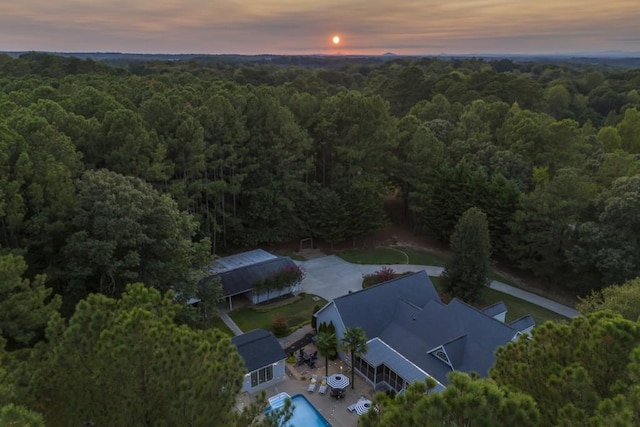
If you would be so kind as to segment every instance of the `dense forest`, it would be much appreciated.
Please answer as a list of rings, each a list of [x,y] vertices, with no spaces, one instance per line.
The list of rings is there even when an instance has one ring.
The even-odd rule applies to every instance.
[[[120,69],[94,61],[32,53],[18,58],[0,57],[0,141],[2,145],[0,193],[0,244],[3,251],[20,254],[27,260],[29,275],[44,274],[56,293],[76,302],[94,289],[114,296],[133,278],[163,289],[191,278],[186,274],[209,256],[235,248],[311,237],[332,243],[369,234],[385,223],[382,198],[393,191],[405,201],[406,217],[417,230],[447,241],[461,213],[477,205],[488,216],[494,257],[510,260],[515,266],[579,293],[636,277],[640,271],[638,196],[640,181],[640,70],[606,70],[504,60],[405,58],[372,63],[366,61],[304,68],[260,63],[134,62]]]
[[[448,241],[461,214],[473,206],[483,210],[488,221],[493,256],[578,295],[640,276],[640,69],[474,59],[396,58],[379,61],[321,61],[305,67],[284,61],[236,64],[222,61],[133,61],[117,66],[91,60],[32,53],[16,58],[0,54],[0,255],[5,295],[25,287],[34,290],[31,303],[17,309],[23,324],[2,327],[10,351],[31,347],[42,339],[48,313],[60,310],[64,318],[90,315],[89,308],[73,313],[78,302],[99,308],[113,305],[130,283],[141,282],[162,292],[170,289],[188,296],[211,256],[239,248],[312,237],[330,244],[369,235],[387,223],[382,201],[392,193],[404,202],[404,219],[418,232]],[[73,341],[77,330],[63,332],[50,325],[46,336],[56,338],[59,353]],[[158,300],[160,295],[132,295],[129,299]],[[115,317],[109,328],[126,320]]]

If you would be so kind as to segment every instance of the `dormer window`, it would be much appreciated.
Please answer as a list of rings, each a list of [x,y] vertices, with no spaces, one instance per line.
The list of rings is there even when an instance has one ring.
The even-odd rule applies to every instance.
[[[450,359],[447,353],[444,348],[444,346],[439,346],[437,347],[432,349],[427,352],[429,354],[437,358],[448,365],[451,369],[454,369]]]

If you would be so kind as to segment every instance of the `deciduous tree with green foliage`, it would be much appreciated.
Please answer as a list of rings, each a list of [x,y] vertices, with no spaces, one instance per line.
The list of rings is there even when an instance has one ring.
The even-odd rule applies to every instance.
[[[594,271],[602,277],[601,284],[606,285],[621,283],[640,276],[640,217],[638,213],[640,209],[640,175],[629,177],[621,177],[615,181],[610,189],[601,193],[595,200],[591,220],[580,224],[575,235],[575,244],[568,251],[568,257],[576,270],[582,272],[589,272]]]
[[[593,292],[589,295],[581,299],[576,308],[583,314],[587,314],[606,310],[610,310],[619,313],[626,319],[633,321],[637,321],[640,316],[640,277],[628,281],[620,285],[612,285]]]
[[[451,238],[451,258],[446,264],[442,275],[444,290],[451,296],[460,298],[467,302],[472,302],[478,299],[488,282],[487,276],[490,264],[490,255],[491,247],[486,216],[479,208],[471,208],[462,215]]]
[[[535,168],[534,179],[537,184],[534,190],[521,196],[517,212],[509,225],[511,232],[508,241],[510,250],[508,255],[520,268],[528,270],[537,276],[559,284],[567,276],[566,265],[566,252],[570,236],[578,223],[593,194],[593,185],[575,169],[562,169],[550,178],[548,168]]]
[[[107,170],[87,171],[77,183],[79,193],[73,221],[75,232],[69,236],[65,249],[67,260],[68,287],[65,293],[67,304],[76,302],[91,292],[99,292],[109,296],[118,296],[128,283],[139,281],[164,291],[172,289],[183,295],[194,295],[193,287],[198,280],[199,269],[206,264],[210,245],[208,241],[194,242],[193,237],[198,225],[191,216],[178,210],[175,202],[167,195],[161,194],[140,179],[124,176]]]

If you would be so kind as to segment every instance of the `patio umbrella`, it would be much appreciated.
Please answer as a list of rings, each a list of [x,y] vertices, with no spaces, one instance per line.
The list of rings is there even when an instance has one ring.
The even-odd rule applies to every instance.
[[[330,376],[329,376],[327,380],[327,384],[333,389],[343,389],[350,385],[350,381],[347,375],[341,374],[334,374]]]
[[[354,409],[356,413],[360,416],[369,411],[370,408],[372,403],[370,400],[364,399],[360,399],[355,405]]]

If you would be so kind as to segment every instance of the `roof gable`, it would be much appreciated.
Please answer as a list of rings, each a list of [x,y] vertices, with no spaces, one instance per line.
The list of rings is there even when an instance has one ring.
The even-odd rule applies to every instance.
[[[415,273],[407,275],[334,299],[336,305],[344,322],[345,327],[361,327],[366,333],[368,337],[378,336],[393,319],[397,301],[401,300],[413,307],[423,307],[431,300],[441,300],[425,271],[420,271]]]
[[[261,329],[256,329],[247,333],[233,337],[231,340],[233,344],[237,346],[239,354],[241,355],[249,372],[257,370],[270,364],[276,363],[286,358],[286,355],[279,342],[272,333]]]
[[[481,310],[487,315],[491,317],[495,317],[502,314],[507,312],[507,308],[504,302],[500,301]]]
[[[534,326],[535,326],[535,322],[533,318],[529,315],[526,315],[508,324],[510,325],[510,326],[519,332],[525,331]]]
[[[463,366],[465,355],[466,343],[466,337],[468,336],[464,335],[443,345],[443,349],[444,349],[449,359],[449,361],[453,369],[458,369],[459,366]]]

